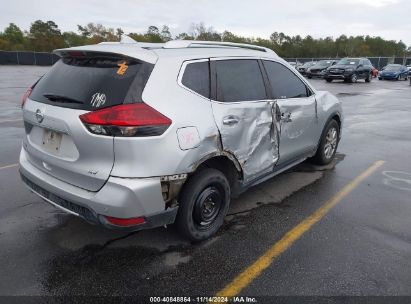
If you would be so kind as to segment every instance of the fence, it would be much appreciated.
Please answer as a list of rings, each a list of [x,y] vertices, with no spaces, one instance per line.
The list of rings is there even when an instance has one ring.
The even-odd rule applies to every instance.
[[[411,57],[368,57],[368,58],[371,62],[375,68],[380,69],[388,64],[394,64],[411,65]],[[286,61],[291,62],[296,62],[303,63],[312,61],[327,60],[337,60],[341,58],[284,58]]]
[[[0,65],[41,65],[45,66],[53,64],[60,59],[57,55],[51,53],[43,52],[15,51],[0,51]],[[411,57],[369,57],[368,59],[372,62],[373,66],[380,69],[386,65],[391,63],[409,65],[411,64]],[[290,62],[297,62],[304,63],[310,61],[314,61],[334,59],[340,59],[338,58],[283,58]]]
[[[54,54],[45,52],[40,52],[18,51],[0,51],[0,65],[40,65],[45,66],[54,64],[55,62],[59,60],[58,56]]]

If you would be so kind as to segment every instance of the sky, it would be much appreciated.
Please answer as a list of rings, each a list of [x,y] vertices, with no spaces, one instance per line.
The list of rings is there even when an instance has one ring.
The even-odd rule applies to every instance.
[[[411,0],[270,0],[193,0],[69,0],[38,0],[34,1],[20,0],[0,0],[1,5],[0,16],[0,32],[12,21],[24,30],[28,30],[34,20],[54,20],[62,31],[77,31],[77,24],[100,23],[107,27],[120,27],[126,32],[145,32],[149,25],[161,26],[168,25],[173,35],[188,31],[191,24],[203,22],[207,27],[212,26],[217,32],[228,30],[238,35],[253,37],[268,38],[273,31],[282,32],[288,35],[310,35],[316,38],[331,36],[335,38],[342,34],[380,36],[389,40],[402,40],[407,46],[411,46]]]

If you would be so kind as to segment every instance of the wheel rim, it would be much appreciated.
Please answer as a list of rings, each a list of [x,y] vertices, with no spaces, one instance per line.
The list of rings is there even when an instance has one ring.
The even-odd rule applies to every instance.
[[[206,229],[211,226],[217,217],[220,212],[222,204],[223,197],[220,190],[214,186],[209,186],[202,191],[197,198],[194,204],[193,213],[193,218],[196,225],[201,229]]]
[[[334,127],[333,127],[329,129],[326,135],[326,138],[324,148],[324,154],[327,159],[329,159],[333,156],[336,149],[337,144],[338,134],[337,129]]]
[[[357,77],[356,74],[353,74],[351,78],[352,82],[356,82],[357,81]]]

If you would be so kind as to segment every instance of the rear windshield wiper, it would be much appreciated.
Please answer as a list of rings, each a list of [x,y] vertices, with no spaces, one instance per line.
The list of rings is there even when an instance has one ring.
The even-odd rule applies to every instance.
[[[84,102],[78,100],[62,95],[54,94],[50,93],[46,93],[42,95],[51,101],[56,102],[74,103],[80,104],[84,104]]]

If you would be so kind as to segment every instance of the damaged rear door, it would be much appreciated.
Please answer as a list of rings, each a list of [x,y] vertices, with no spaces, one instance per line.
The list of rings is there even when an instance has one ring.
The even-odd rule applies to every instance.
[[[211,79],[212,105],[215,122],[220,132],[223,149],[236,157],[242,166],[245,182],[272,171],[278,159],[278,134],[274,117],[275,102],[268,99],[260,62],[253,58],[219,58],[210,60],[211,68]]]

